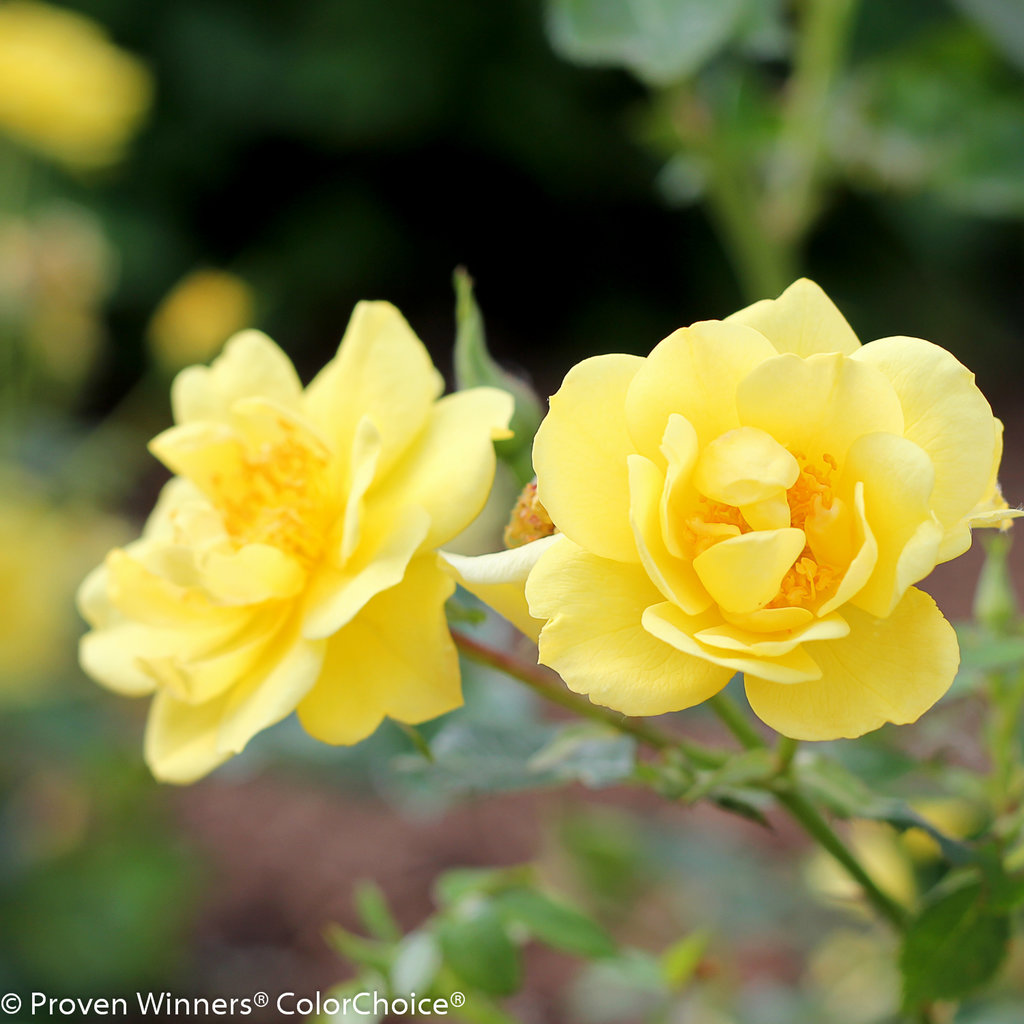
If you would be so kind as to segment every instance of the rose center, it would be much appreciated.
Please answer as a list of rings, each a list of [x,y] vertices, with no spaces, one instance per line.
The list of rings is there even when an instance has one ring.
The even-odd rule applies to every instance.
[[[828,517],[821,515],[832,509],[834,499],[832,477],[837,468],[836,460],[830,454],[823,454],[819,462],[812,462],[799,452],[792,452],[799,467],[799,474],[793,484],[785,490],[785,501],[789,514],[789,526],[803,530],[810,538]],[[810,539],[782,580],[777,595],[767,604],[768,608],[808,606],[834,588],[842,574],[840,568],[829,564],[816,556]],[[755,529],[746,519],[740,507],[713,500],[701,495],[693,515],[686,519],[684,537],[694,558],[721,541],[748,533]]]
[[[244,448],[238,463],[230,472],[215,474],[212,478],[216,504],[226,531],[239,547],[253,543],[267,544],[288,553],[308,567],[320,557],[325,545],[331,518],[326,457],[299,438],[290,424],[280,423],[281,433],[272,440]]]

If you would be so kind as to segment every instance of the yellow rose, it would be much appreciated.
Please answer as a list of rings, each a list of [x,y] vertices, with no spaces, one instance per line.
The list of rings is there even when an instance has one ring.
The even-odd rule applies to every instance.
[[[41,3],[14,0],[0,4],[0,130],[45,154],[76,167],[100,166],[118,158],[126,141],[134,133],[149,106],[152,89],[150,74],[136,58],[112,45],[99,25],[79,13]]]
[[[857,736],[888,722],[912,722],[944,694],[960,660],[955,635],[929,596],[911,585],[970,546],[972,525],[998,525],[1010,516],[996,486],[1002,427],[966,369],[949,353],[923,340],[896,336],[863,346],[819,286],[802,279],[775,301],[760,302],[723,321],[701,322],[673,333],[646,358],[612,354],[586,360],[570,370],[537,435],[534,450],[539,499],[561,535],[478,560],[448,559],[456,576],[520,624],[526,607],[512,584],[518,579],[540,632],[540,660],[559,672],[570,688],[627,715],[657,715],[695,705],[718,692],[735,672],[743,672],[750,706],[766,723],[787,736],[812,741]]]
[[[307,732],[329,743],[353,743],[371,734],[386,715],[411,724],[434,717],[461,704],[457,657],[445,622],[444,605],[453,585],[439,568],[434,549],[464,528],[485,503],[494,472],[493,436],[506,436],[513,403],[505,392],[483,387],[440,398],[443,383],[423,346],[394,307],[377,302],[358,304],[337,355],[304,391],[289,360],[268,337],[251,330],[234,337],[211,367],[191,367],[178,374],[171,393],[176,425],[155,438],[150,448],[177,476],[168,483],[139,541],[112,553],[81,587],[80,608],[92,627],[81,646],[82,665],[98,682],[128,695],[155,693],[146,728],[146,758],[155,775],[166,781],[187,782],[202,776],[245,746],[250,737],[296,710]]]

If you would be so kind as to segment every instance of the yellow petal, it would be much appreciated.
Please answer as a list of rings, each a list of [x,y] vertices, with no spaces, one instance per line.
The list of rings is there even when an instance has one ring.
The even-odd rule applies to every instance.
[[[641,624],[644,609],[662,598],[640,566],[601,558],[585,551],[566,539],[551,546],[541,557],[527,581],[527,596],[533,616],[549,620],[540,635],[540,660],[558,671],[570,689],[590,696],[591,700],[629,715],[657,715],[696,705],[720,690],[729,681],[730,671],[682,653],[649,634]]]
[[[140,664],[138,654],[157,650],[174,651],[178,641],[177,633],[159,630],[127,621],[86,633],[80,640],[79,657],[83,669],[93,680],[114,691],[129,696],[139,696],[152,693],[156,686],[155,680]]]
[[[240,679],[226,693],[226,700],[218,734],[219,748],[239,753],[255,734],[282,720],[294,711],[316,682],[322,671],[327,641],[301,639],[295,629],[281,629],[253,671]]]
[[[974,375],[947,351],[924,340],[906,337],[893,337],[871,342],[857,354],[856,359],[880,370],[891,382],[902,404],[905,422],[903,434],[925,451],[935,469],[935,488],[930,505],[945,528],[952,528],[983,498],[993,475],[997,451],[994,419],[990,406],[974,382]]]
[[[797,646],[778,655],[759,654],[751,650],[732,650],[700,642],[695,636],[706,629],[714,628],[710,621],[711,613],[697,617],[688,616],[668,602],[646,608],[642,616],[643,628],[652,636],[686,654],[720,667],[729,672],[756,672],[779,683],[789,684],[817,678],[820,673],[818,666],[803,647]]]
[[[236,335],[227,342],[222,353],[209,367],[199,366],[188,367],[177,375],[172,386],[171,399],[175,423],[184,424],[204,421],[230,423],[232,406],[240,399],[258,397],[275,401],[288,408],[297,409],[302,390],[301,383],[290,360],[270,338],[257,330],[246,330]]]
[[[108,601],[124,616],[150,625],[172,627],[192,633],[219,635],[225,630],[236,628],[246,613],[242,609],[221,607],[211,601],[209,596],[194,586],[182,586],[152,571],[146,563],[158,557],[159,548],[143,541],[109,552],[105,564],[107,569],[106,584]]]
[[[928,595],[911,588],[887,619],[878,619],[848,606],[843,612],[852,630],[846,638],[808,645],[823,674],[819,680],[784,687],[748,674],[745,687],[752,708],[764,722],[783,735],[803,740],[829,740],[858,737],[888,722],[902,724],[913,722],[945,693],[954,678],[960,660],[954,632]]]
[[[787,653],[803,642],[815,640],[829,640],[845,636],[849,633],[849,626],[839,614],[834,614],[821,618],[814,619],[798,627],[769,634],[747,631],[728,623],[699,630],[693,636],[700,643],[713,647],[742,652],[748,652],[756,656],[774,657]]]
[[[536,434],[532,457],[538,478],[538,498],[559,530],[578,545],[598,555],[622,561],[636,561],[637,555],[629,522],[627,457],[636,451],[626,425],[625,400],[630,383],[645,361],[631,355],[606,355],[587,359],[571,368],[558,392],[550,399],[550,410]],[[662,440],[660,430],[655,446]]]
[[[775,300],[762,300],[726,318],[726,322],[734,322],[747,325],[757,330],[767,338],[780,353],[791,352],[803,357],[818,353],[837,352],[849,355],[859,350],[860,343],[850,326],[834,304],[817,284],[807,279],[800,279],[791,285]]]
[[[147,674],[158,682],[159,686],[177,699],[192,704],[202,703],[220,696],[230,687],[250,676],[256,669],[260,661],[266,662],[275,657],[274,645],[278,629],[284,625],[287,610],[278,603],[273,603],[251,615],[247,625],[233,636],[216,645],[208,645],[197,649],[182,645],[180,636],[176,645],[167,644],[163,651],[153,644],[143,649],[136,660]]]
[[[537,640],[543,622],[530,616],[525,594],[525,585],[530,572],[543,552],[552,544],[558,542],[560,535],[553,535],[508,550],[477,556],[465,556],[443,551],[439,552],[443,568],[450,573],[456,582],[472,593],[532,639]]]
[[[243,749],[253,735],[286,717],[314,684],[323,661],[325,643],[300,640],[293,630],[282,630],[265,657],[251,673],[213,699],[195,704],[181,701],[166,691],[156,693],[148,718],[145,739],[145,758],[155,777],[162,781],[185,784],[197,780]]]
[[[751,532],[722,541],[710,547],[694,559],[693,568],[707,592],[725,610],[739,614],[749,613],[765,606],[777,595],[784,577],[805,547],[806,539],[802,530],[787,528],[776,530]]]
[[[389,303],[364,301],[356,305],[336,356],[311,382],[304,397],[306,411],[331,440],[336,450],[346,457],[358,423],[366,415],[380,432],[382,442],[380,472],[386,470],[403,452],[425,425],[432,404],[443,390],[443,380],[433,365],[429,354],[399,311]]]
[[[762,430],[751,427],[739,427],[720,435],[704,447],[695,467],[693,481],[697,489],[708,498],[731,506],[744,506],[776,498],[795,483],[800,474],[800,467],[793,455]]]
[[[736,386],[758,364],[777,355],[770,343],[761,335],[745,326],[715,321],[704,321],[676,331],[654,348],[630,385],[626,403],[626,414],[635,451],[655,460],[671,413],[680,413],[694,426],[702,447],[721,434],[740,425],[736,412]]]
[[[460,533],[479,513],[486,501],[494,479],[496,459],[491,438],[507,426],[513,412],[513,400],[510,394],[499,389],[483,387],[454,393],[438,401],[431,410],[423,432],[402,458],[367,496],[367,516],[372,521],[376,509],[411,504],[424,508],[430,515],[429,530],[421,543],[424,550],[436,548]]]
[[[343,531],[340,554],[341,565],[347,562],[357,547],[360,539],[365,496],[375,477],[382,445],[380,433],[369,417],[363,417],[357,425],[349,461],[349,477],[345,510],[343,518]]]
[[[402,583],[374,598],[358,616],[328,642],[327,657],[318,683],[299,706],[299,717],[305,729],[317,739],[336,744],[352,744],[370,735],[385,716],[413,725],[456,708],[462,704],[457,653],[447,627],[443,605],[454,589],[454,583],[441,571],[434,556],[430,555],[413,560]]]
[[[674,557],[666,547],[662,534],[660,507],[665,483],[663,475],[654,463],[640,455],[631,455],[628,460],[631,508],[630,519],[640,559],[649,577],[666,599],[677,604],[690,614],[699,614],[711,606],[712,600],[701,584],[690,560]]]
[[[859,481],[854,485],[855,533],[856,553],[850,562],[834,594],[818,610],[819,615],[824,616],[841,607],[863,588],[873,573],[878,561],[878,545],[867,519],[863,481]]]
[[[282,600],[296,596],[302,589],[306,581],[306,572],[299,562],[277,548],[266,544],[248,544],[236,550],[214,550],[202,556],[198,562],[203,587],[215,601],[230,605],[249,605],[271,600]]]
[[[372,597],[402,580],[407,566],[429,530],[429,517],[424,509],[411,505],[401,509],[387,530],[377,535],[375,544],[363,543],[356,554],[342,570],[325,563],[316,569],[309,583],[305,604],[303,635],[311,639],[328,637],[352,620]]]
[[[943,531],[930,512],[930,499],[934,482],[934,471],[927,455],[912,441],[890,434],[880,433],[863,436],[852,446],[840,472],[838,490],[844,497],[853,492],[855,482],[863,482],[866,522],[877,543],[877,561],[869,579],[850,599],[860,608],[877,616],[887,616],[901,599],[907,587],[921,579],[934,568]]]
[[[837,354],[818,354],[804,359],[788,354],[763,362],[738,385],[737,398],[740,422],[760,428],[786,448],[815,462],[825,453],[841,462],[851,443],[863,434],[879,431],[901,434],[903,429],[903,416],[899,400],[892,386],[882,373],[865,364]]]
[[[232,752],[218,746],[218,729],[226,700],[224,696],[198,705],[194,705],[178,701],[167,692],[157,692],[149,711],[144,742],[145,759],[153,774],[159,781],[178,784],[189,784],[203,777],[232,756]]]
[[[660,515],[661,535],[669,552],[676,558],[689,558],[691,554],[687,547],[684,529],[686,520],[696,506],[700,497],[692,481],[692,475],[699,453],[699,446],[696,431],[686,418],[676,412],[669,416],[660,448],[667,467],[664,487],[660,503]]]
[[[757,633],[772,633],[793,630],[806,625],[811,622],[814,616],[808,609],[799,607],[780,607],[776,608],[765,608],[742,615],[723,611],[723,619],[745,631]]]

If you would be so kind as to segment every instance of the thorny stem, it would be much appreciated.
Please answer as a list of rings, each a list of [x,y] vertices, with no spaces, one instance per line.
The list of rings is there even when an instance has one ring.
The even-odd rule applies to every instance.
[[[457,647],[468,658],[480,664],[499,670],[523,683],[544,699],[583,717],[606,724],[660,751],[679,749],[695,764],[702,767],[719,767],[727,758],[726,754],[690,740],[665,733],[649,725],[624,716],[595,704],[567,689],[557,674],[543,666],[527,663],[507,653],[490,647],[454,629],[452,635]]]
[[[468,658],[480,664],[499,670],[523,683],[544,699],[586,718],[606,724],[660,751],[678,748],[700,767],[718,767],[727,759],[726,755],[692,741],[669,735],[644,723],[623,716],[597,705],[565,688],[556,673],[540,665],[533,665],[478,641],[454,629],[452,635],[458,649]],[[798,790],[795,781],[784,774],[796,745],[780,744],[780,773],[770,785],[770,790],[806,832],[839,862],[860,886],[877,911],[900,931],[905,930],[908,922],[906,912],[880,889],[868,873],[819,812]],[[766,743],[737,706],[721,692],[709,700],[709,704],[730,731],[746,749],[764,748]]]

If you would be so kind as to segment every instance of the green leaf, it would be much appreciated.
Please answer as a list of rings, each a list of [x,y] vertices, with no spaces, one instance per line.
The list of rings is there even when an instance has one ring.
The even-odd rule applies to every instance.
[[[884,821],[901,831],[911,828],[921,829],[935,840],[946,860],[955,866],[971,863],[978,859],[978,851],[970,845],[948,836],[903,801],[896,799],[878,796],[857,778],[836,762],[823,758],[816,758],[800,765],[800,783],[802,788],[834,813],[843,818],[861,818]]]
[[[929,901],[907,931],[900,959],[900,965],[904,980],[904,1003],[910,1010],[925,1002],[941,999],[961,999],[992,978],[1004,960],[1011,932],[1008,915],[994,912],[985,902],[985,889],[980,879],[971,879],[951,890],[941,891]]]
[[[390,972],[391,986],[393,992],[400,995],[406,995],[413,992],[429,992],[442,966],[442,954],[437,938],[429,931],[421,930],[410,933],[401,941],[396,949]]]
[[[748,30],[748,4],[745,0],[555,0],[549,1],[547,22],[549,37],[554,48],[566,59],[581,64],[625,67],[648,85],[659,87],[670,85],[691,76],[735,38],[746,35]]]
[[[397,942],[402,936],[402,931],[391,913],[384,893],[376,883],[370,880],[362,880],[355,886],[354,901],[356,910],[366,930],[376,939],[387,942]]]
[[[464,389],[482,386],[495,387],[509,392],[516,403],[510,425],[514,437],[496,442],[495,449],[499,457],[512,467],[521,486],[533,479],[532,442],[544,414],[541,403],[529,384],[502,368],[488,352],[482,315],[474,296],[472,279],[462,267],[455,271],[453,280],[456,293],[456,335],[454,355],[454,368],[457,389]]]
[[[468,986],[493,995],[510,995],[520,987],[522,972],[519,952],[509,937],[497,912],[491,903],[480,900],[467,907],[457,916],[441,920],[438,925],[438,936],[446,963]]]
[[[325,931],[325,940],[341,956],[359,966],[370,967],[385,974],[389,970],[391,961],[391,949],[389,944],[367,939],[350,932],[336,924],[330,924]]]
[[[506,922],[521,924],[539,941],[568,953],[589,958],[598,958],[613,955],[616,950],[615,942],[602,927],[577,909],[551,898],[535,889],[517,888],[501,893],[494,902],[498,912]]]
[[[446,722],[431,739],[432,764],[418,756],[395,759],[394,765],[405,777],[429,788],[431,792],[472,793],[506,791],[578,781],[592,787],[608,786],[630,776],[635,765],[635,742],[614,730],[589,725],[561,727],[547,723],[533,723],[520,720],[505,722],[472,722],[464,718]]]
[[[449,907],[468,897],[477,897],[484,894],[492,894],[507,888],[527,884],[533,875],[531,869],[525,865],[506,868],[459,868],[447,871],[438,877],[434,884],[434,899],[440,906]]]
[[[734,755],[719,768],[709,772],[701,773],[696,784],[691,787],[684,797],[690,802],[694,802],[713,793],[717,790],[743,786],[753,783],[765,781],[778,771],[776,755],[768,749],[753,749]]]
[[[636,741],[613,728],[599,723],[578,723],[561,728],[549,743],[530,758],[528,768],[532,771],[562,781],[580,781],[593,789],[608,786],[632,776],[636,762]]]

